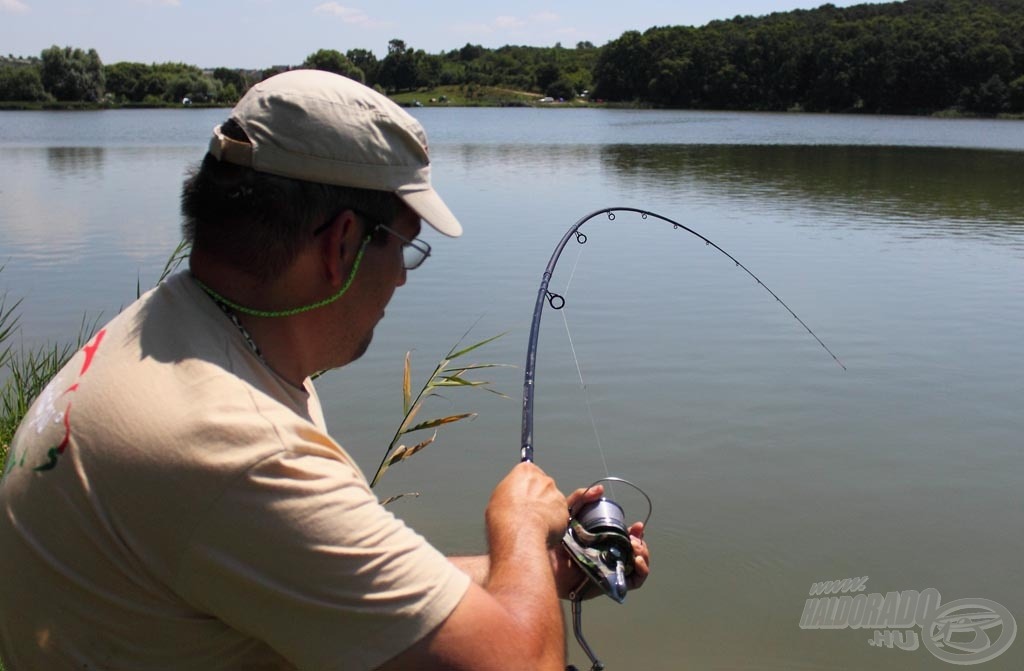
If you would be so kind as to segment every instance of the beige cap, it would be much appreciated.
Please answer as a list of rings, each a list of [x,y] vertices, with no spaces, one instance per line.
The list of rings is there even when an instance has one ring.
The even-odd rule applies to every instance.
[[[231,116],[247,134],[251,143],[238,142],[224,135],[219,126],[214,129],[208,152],[220,160],[253,168],[257,171],[306,181],[393,192],[434,228],[447,236],[461,236],[462,226],[431,186],[427,138],[420,123],[390,99],[355,81],[337,74],[315,70],[293,70],[273,76],[253,86],[233,109]]]

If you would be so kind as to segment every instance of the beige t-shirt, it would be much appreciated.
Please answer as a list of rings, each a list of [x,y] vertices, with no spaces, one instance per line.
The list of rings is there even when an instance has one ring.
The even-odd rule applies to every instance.
[[[284,382],[252,353],[238,329],[184,272],[147,294],[102,329],[38,397],[15,437],[0,492],[0,649],[10,671],[33,669],[371,669],[403,650],[444,621],[465,593],[469,579],[423,539],[381,507],[352,458],[327,435],[320,405],[310,382],[301,391]]]

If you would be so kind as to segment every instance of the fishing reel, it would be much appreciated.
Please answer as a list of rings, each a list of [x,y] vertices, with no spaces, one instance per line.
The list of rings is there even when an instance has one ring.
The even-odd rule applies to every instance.
[[[634,570],[635,559],[624,511],[619,504],[607,497],[603,497],[598,500],[583,505],[574,511],[570,508],[570,520],[562,542],[569,556],[585,575],[584,580],[569,595],[572,606],[573,630],[575,638],[592,663],[591,671],[601,671],[604,666],[589,647],[582,633],[582,602],[584,593],[594,584],[606,595],[618,603],[623,603],[628,591],[627,578]],[[654,508],[647,494],[635,484],[618,477],[606,477],[592,483],[583,494],[602,482],[616,482],[625,484],[637,490],[648,502],[648,511],[644,521],[645,527]],[[566,671],[577,671],[571,665]]]

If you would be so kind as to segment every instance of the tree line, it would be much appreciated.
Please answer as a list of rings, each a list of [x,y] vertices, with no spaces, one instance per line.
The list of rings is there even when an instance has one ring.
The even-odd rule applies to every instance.
[[[701,28],[664,27],[628,32],[603,47],[593,73],[596,95],[611,100],[638,100],[669,107],[758,110],[800,109],[825,112],[922,113],[951,109],[982,113],[1024,112],[1024,0],[907,0],[903,2],[858,5],[842,9],[827,4],[817,9],[713,22]]]
[[[310,54],[300,66],[340,73],[387,93],[454,85],[502,87],[568,98],[590,86],[590,75],[599,50],[589,42],[579,42],[575,48],[506,46],[494,50],[470,44],[456,50],[434,54],[412,48],[400,39],[391,39],[385,57],[379,59],[371,50],[356,48],[344,52],[324,48]],[[218,68],[207,70],[181,63],[147,64],[124,61],[104,66],[96,50],[53,45],[34,58],[0,58],[0,101],[165,104],[179,103],[186,99],[194,103],[232,104],[252,85],[291,66],[282,66],[261,70]]]
[[[366,49],[321,49],[310,54],[301,65],[344,74],[387,93],[451,86],[489,86],[563,98],[586,94],[593,100],[693,109],[784,110],[920,114],[948,110],[987,114],[1024,112],[1024,0],[907,0],[838,8],[830,6],[712,22],[702,27],[670,26],[627,32],[601,47],[582,41],[571,47],[506,46],[495,49],[469,44],[433,55],[392,38],[383,59]],[[52,46],[36,58],[0,59],[0,100],[35,101],[83,101],[91,103],[179,103],[186,98],[197,103],[231,104],[256,82],[281,70],[202,69],[181,63],[151,64],[121,62],[104,66],[95,50]]]

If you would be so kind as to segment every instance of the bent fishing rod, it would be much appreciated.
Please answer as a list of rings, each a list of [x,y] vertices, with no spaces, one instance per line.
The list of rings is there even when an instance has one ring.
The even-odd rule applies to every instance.
[[[592,663],[591,671],[601,671],[605,667],[588,645],[582,633],[581,608],[584,593],[593,584],[618,603],[622,603],[627,593],[627,577],[634,569],[634,558],[623,508],[603,495],[599,500],[580,506],[578,510],[570,510],[569,523],[563,539],[563,547],[585,576],[580,585],[570,593],[575,638]],[[536,357],[541,317],[546,303],[554,310],[562,310],[566,298],[549,290],[549,284],[562,252],[573,236],[580,245],[587,243],[587,236],[579,230],[583,225],[602,215],[614,222],[617,213],[636,213],[643,220],[657,220],[697,237],[732,261],[771,295],[818,343],[844,371],[847,367],[814,332],[780,297],[734,256],[695,230],[660,214],[631,207],[610,207],[595,211],[579,219],[565,234],[554,250],[543,274],[537,296],[529,337],[524,378],[520,461],[534,462],[533,428]],[[644,522],[645,528],[653,508],[650,497],[634,483],[609,475],[591,484],[586,491],[605,481],[623,483],[639,491],[647,501],[648,511]],[[576,669],[570,665],[567,671]]]

